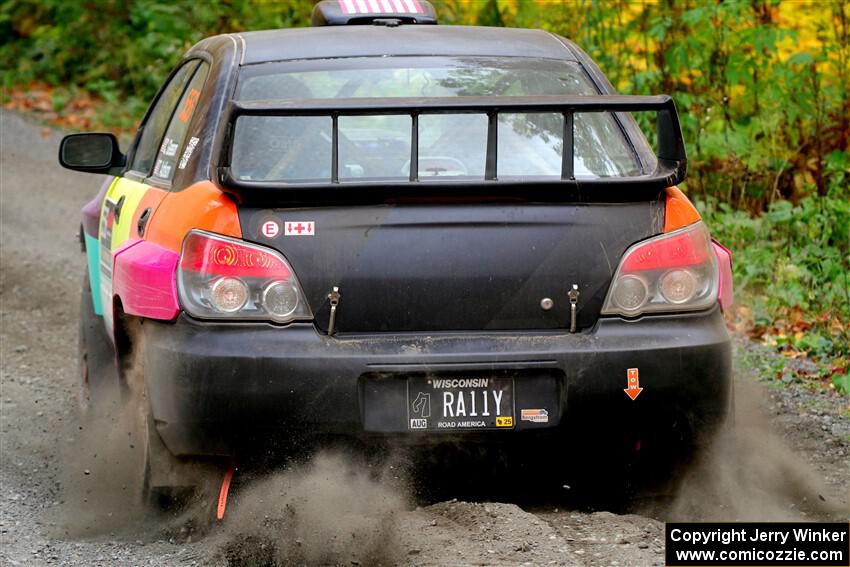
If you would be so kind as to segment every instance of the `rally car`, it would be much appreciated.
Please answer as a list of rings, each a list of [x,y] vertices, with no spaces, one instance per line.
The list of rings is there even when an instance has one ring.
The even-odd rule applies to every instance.
[[[656,439],[704,439],[722,422],[730,408],[730,341],[721,311],[731,302],[731,255],[711,238],[696,209],[676,186],[686,177],[686,155],[675,105],[669,96],[618,96],[597,66],[572,42],[546,31],[437,25],[433,7],[421,0],[324,0],[315,7],[312,28],[233,33],[206,38],[188,51],[158,93],[126,155],[110,133],[71,134],[62,141],[58,160],[69,169],[110,175],[82,213],[81,238],[88,262],[83,292],[81,367],[90,394],[117,384],[94,369],[117,362],[119,387],[124,389],[131,355],[142,361],[147,433],[145,491],[150,496],[193,483],[188,464],[203,462],[227,470],[253,450],[292,452],[325,435],[371,443],[542,446],[534,466],[594,468],[580,447],[601,447],[610,455],[650,451]],[[655,116],[656,133],[648,142],[634,116]]]

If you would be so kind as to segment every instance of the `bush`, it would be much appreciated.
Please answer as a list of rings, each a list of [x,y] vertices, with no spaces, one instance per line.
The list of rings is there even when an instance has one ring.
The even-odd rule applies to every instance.
[[[788,201],[776,201],[764,214],[754,217],[716,199],[707,199],[698,204],[715,237],[734,252],[733,272],[741,303],[745,306],[743,313],[753,334],[777,343],[780,347],[822,356],[850,355],[850,192],[842,172],[833,177],[833,183],[824,197],[812,194],[803,198],[795,205]]]
[[[289,27],[306,24],[313,3],[303,0],[280,3],[215,0],[196,2],[185,0],[94,0],[84,1],[50,0],[11,0],[0,5],[0,57],[14,64],[2,72],[2,81],[7,88],[33,81],[45,82],[54,86],[73,86],[88,91],[102,99],[111,113],[120,119],[138,120],[161,84],[186,50],[199,40],[210,35],[254,29]]]

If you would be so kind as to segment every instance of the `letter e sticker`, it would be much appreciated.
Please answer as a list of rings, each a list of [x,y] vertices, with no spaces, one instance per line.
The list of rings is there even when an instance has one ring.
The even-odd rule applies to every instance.
[[[263,223],[261,229],[262,235],[268,238],[273,238],[278,235],[280,228],[279,224],[275,220],[270,220]]]

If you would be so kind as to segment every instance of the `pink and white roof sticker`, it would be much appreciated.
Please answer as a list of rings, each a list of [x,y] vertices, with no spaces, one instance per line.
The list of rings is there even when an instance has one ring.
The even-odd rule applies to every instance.
[[[424,14],[424,9],[418,0],[338,0],[341,10],[346,14],[392,13],[409,13]]]

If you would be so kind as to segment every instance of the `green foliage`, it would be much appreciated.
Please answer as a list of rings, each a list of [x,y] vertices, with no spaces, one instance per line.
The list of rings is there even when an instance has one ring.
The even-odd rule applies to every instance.
[[[751,212],[761,212],[777,199],[796,201],[813,191],[824,197],[837,169],[828,167],[827,156],[850,149],[850,0],[815,1],[743,0],[679,0],[675,2],[637,3],[626,0],[572,0],[559,3],[549,0],[434,0],[443,22],[542,28],[569,37],[588,52],[622,93],[671,93],[679,106],[691,163],[687,188],[690,195],[710,197]],[[116,120],[138,117],[178,58],[197,40],[216,33],[307,25],[313,1],[190,0],[5,0],[0,7],[0,56],[15,63],[1,74],[6,87],[34,80],[56,85],[73,85],[103,98]]]
[[[690,160],[688,190],[691,195],[710,196],[755,213],[764,210],[779,197],[796,201],[813,191],[824,197],[832,181],[825,157],[832,152],[850,150],[850,1],[817,2],[766,0],[683,0],[674,2],[636,3],[625,0],[575,0],[555,10],[552,3],[502,1],[505,25],[541,27],[573,39],[594,58],[620,92],[643,94],[671,93],[679,106]]]
[[[850,395],[850,373],[846,374],[837,374],[833,376],[833,385],[835,389],[839,394],[846,395]]]
[[[833,356],[850,354],[850,191],[845,181],[846,171],[835,174],[826,196],[808,195],[795,205],[788,201],[777,201],[761,216],[753,217],[745,211],[737,210],[715,198],[702,201],[699,206],[715,237],[734,250],[733,274],[740,298],[749,306],[755,328],[770,335],[777,344],[818,356]],[[833,162],[848,158],[845,153],[842,158],[831,156]]]
[[[227,32],[304,25],[312,7],[310,0],[298,0],[284,4],[238,0],[210,0],[202,3],[185,0],[92,0],[82,1],[54,0],[5,0],[0,7],[0,58],[15,63],[14,67],[1,71],[2,82],[7,87],[39,80],[54,85],[73,85],[91,92],[105,101],[107,112],[117,117],[128,116],[137,121],[169,72],[189,47],[206,36]]]

